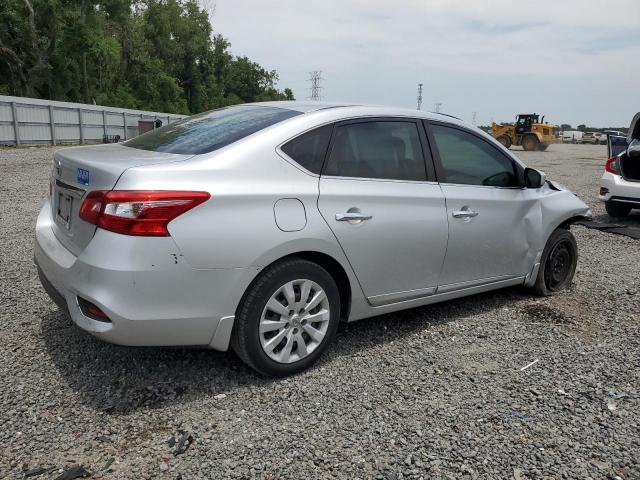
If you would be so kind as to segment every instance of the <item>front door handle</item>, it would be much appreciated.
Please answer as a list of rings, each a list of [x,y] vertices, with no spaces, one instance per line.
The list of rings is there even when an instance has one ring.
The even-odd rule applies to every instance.
[[[458,211],[453,211],[451,215],[455,218],[472,218],[478,216],[478,212],[474,211],[471,210],[466,207],[463,207],[463,209]]]
[[[356,221],[369,220],[373,217],[370,215],[368,215],[357,212],[349,212],[345,213],[339,213],[335,214],[336,221]]]

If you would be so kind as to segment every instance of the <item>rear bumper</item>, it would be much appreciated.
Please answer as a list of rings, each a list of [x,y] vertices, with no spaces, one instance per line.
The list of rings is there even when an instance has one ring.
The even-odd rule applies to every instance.
[[[599,195],[599,199],[606,202],[613,201],[635,205],[638,209],[640,206],[640,182],[635,182],[627,181],[619,175],[616,175],[609,172],[605,172],[602,177],[601,182],[601,187],[607,189],[607,193]]]
[[[42,285],[52,299],[67,312],[76,325],[95,336],[112,343],[134,346],[172,346],[201,345],[223,350],[228,349],[228,337],[237,305],[244,291],[255,273],[247,269],[194,269],[184,260],[171,237],[142,238],[120,235],[99,229],[90,243],[77,258],[57,240],[53,231],[50,209],[47,203],[39,215],[36,228],[35,259]],[[78,304],[78,297],[93,303],[106,313],[110,321],[97,320],[84,315]]]

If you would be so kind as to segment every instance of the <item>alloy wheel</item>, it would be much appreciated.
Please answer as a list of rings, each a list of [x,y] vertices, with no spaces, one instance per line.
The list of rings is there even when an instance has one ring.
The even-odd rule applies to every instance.
[[[276,290],[266,303],[260,319],[259,332],[260,342],[263,350],[269,358],[279,363],[294,363],[304,358],[310,354],[321,344],[327,333],[330,318],[330,309],[329,300],[323,289],[314,281],[307,279],[297,279],[286,283]]]

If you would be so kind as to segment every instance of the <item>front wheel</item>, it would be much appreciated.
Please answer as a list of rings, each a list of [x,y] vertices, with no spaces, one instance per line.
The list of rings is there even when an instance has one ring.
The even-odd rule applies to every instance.
[[[243,299],[237,313],[232,338],[232,346],[237,355],[249,366],[261,373],[270,376],[281,377],[304,370],[317,360],[334,336],[338,326],[340,313],[340,296],[335,282],[329,273],[319,265],[301,258],[290,258],[268,267],[250,287]]]
[[[533,291],[536,295],[543,296],[547,296],[561,291],[569,287],[574,277],[578,257],[576,240],[572,233],[568,230],[559,228],[552,233],[544,249],[539,270],[533,287]]]
[[[539,145],[539,141],[537,137],[535,135],[531,134],[526,136],[525,137],[522,142],[522,145],[525,151],[533,151],[537,150]]]

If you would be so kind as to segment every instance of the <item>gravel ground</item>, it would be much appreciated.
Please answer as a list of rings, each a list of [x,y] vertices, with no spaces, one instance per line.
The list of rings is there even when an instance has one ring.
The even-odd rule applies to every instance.
[[[380,317],[342,326],[334,344],[316,367],[284,381],[259,378],[232,354],[201,350],[125,348],[102,343],[75,327],[49,300],[39,284],[32,261],[34,221],[45,196],[53,148],[0,150],[0,236],[2,243],[0,293],[0,478],[23,478],[27,470],[46,469],[36,479],[53,479],[74,465],[80,465],[95,478],[121,479],[282,478],[515,478],[640,478],[640,336],[637,311],[640,304],[640,241],[574,226],[581,254],[573,288],[564,294],[540,300],[514,288]],[[604,219],[604,210],[595,197],[605,155],[605,146],[553,145],[545,152],[516,152],[523,160],[576,191]],[[640,225],[640,214],[635,213],[628,223]],[[525,371],[520,368],[540,360]]]

